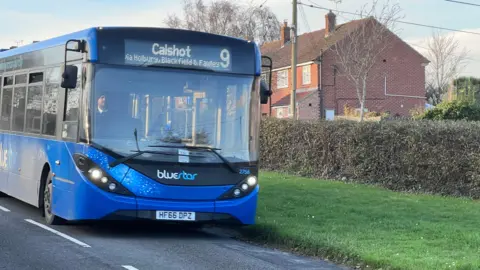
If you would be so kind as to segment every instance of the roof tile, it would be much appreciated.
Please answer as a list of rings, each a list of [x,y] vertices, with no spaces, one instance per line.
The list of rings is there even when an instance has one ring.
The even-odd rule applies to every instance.
[[[287,95],[273,104],[272,103],[272,107],[285,106],[289,106],[290,104],[290,98],[291,94],[289,94]],[[309,92],[304,92],[296,93],[296,101],[299,102],[303,100],[303,99],[307,97],[311,94],[315,93],[317,91],[307,91]]]
[[[360,20],[356,20],[336,26],[335,31],[329,36],[325,38],[325,29],[318,30],[300,35],[297,37],[298,43],[298,63],[302,63],[312,61],[321,55],[325,50],[345,37],[348,33],[356,28],[364,19]],[[262,54],[271,57],[273,61],[273,69],[289,66],[291,65],[291,42],[286,43],[282,48],[280,39],[279,40],[264,44],[261,48]]]
[[[365,22],[371,18],[367,18],[365,19],[355,20],[336,26],[334,32],[327,37],[325,37],[325,29],[315,31],[302,34],[297,37],[298,43],[298,58],[297,63],[303,63],[313,61],[322,55],[322,53],[329,49],[333,45],[345,38],[349,33],[357,28],[360,24]],[[271,57],[273,61],[273,69],[291,66],[291,41],[282,47],[281,41],[279,40],[263,44],[261,48],[262,54]],[[426,61],[429,60],[412,48],[421,57]]]

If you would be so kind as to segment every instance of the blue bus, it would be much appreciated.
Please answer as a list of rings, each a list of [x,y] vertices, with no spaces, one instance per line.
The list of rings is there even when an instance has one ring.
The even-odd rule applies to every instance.
[[[140,219],[189,224],[220,223],[245,225],[254,224],[259,186],[258,176],[260,105],[269,102],[271,81],[262,80],[262,70],[272,68],[271,59],[262,56],[255,42],[213,34],[176,29],[123,27],[96,27],[0,52],[1,103],[0,110],[0,193],[4,196],[8,195],[39,208],[47,224],[61,224],[67,221]]]

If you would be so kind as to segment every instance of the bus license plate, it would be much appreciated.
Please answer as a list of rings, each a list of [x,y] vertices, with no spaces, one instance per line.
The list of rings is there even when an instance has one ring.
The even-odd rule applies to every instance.
[[[185,221],[195,221],[195,212],[191,212],[173,211],[156,211],[156,219],[159,220],[166,220]]]

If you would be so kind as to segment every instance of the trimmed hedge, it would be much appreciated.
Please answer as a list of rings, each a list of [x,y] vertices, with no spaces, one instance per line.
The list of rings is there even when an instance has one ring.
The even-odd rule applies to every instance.
[[[475,122],[435,121],[362,122],[364,123],[344,121],[296,121],[267,118],[262,120],[260,165],[262,169],[277,171],[303,176],[377,184],[393,190],[480,198],[480,123]]]

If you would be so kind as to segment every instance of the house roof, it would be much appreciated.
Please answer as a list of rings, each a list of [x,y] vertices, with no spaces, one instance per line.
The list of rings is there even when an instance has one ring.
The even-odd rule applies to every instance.
[[[303,63],[316,60],[324,52],[337,43],[345,38],[350,32],[354,30],[363,23],[367,22],[370,18],[355,20],[342,24],[337,25],[334,32],[327,37],[325,37],[325,29],[315,31],[302,34],[297,37],[297,58],[297,63]],[[286,43],[282,48],[282,40],[278,40],[273,42],[265,43],[261,48],[262,54],[271,57],[273,61],[273,69],[291,66],[291,42]],[[412,48],[415,52],[427,62],[429,61],[422,55]]]
[[[290,104],[290,98],[291,94],[288,94],[288,95],[282,98],[273,104],[272,103],[272,107],[287,106],[291,105]],[[309,92],[304,92],[296,93],[296,101],[299,102],[301,101],[312,94],[317,93],[316,91],[307,91]]]

